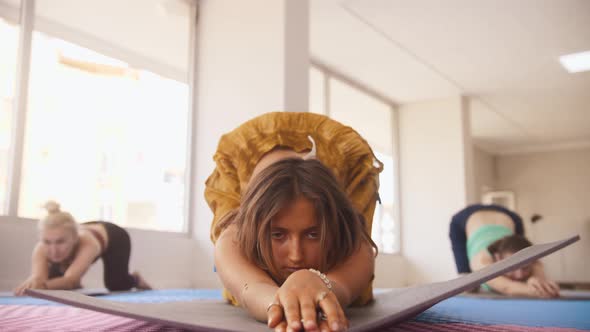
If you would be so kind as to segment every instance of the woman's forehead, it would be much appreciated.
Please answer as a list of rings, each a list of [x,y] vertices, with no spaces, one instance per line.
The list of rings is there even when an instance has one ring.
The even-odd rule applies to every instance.
[[[292,202],[281,209],[277,215],[272,220],[271,227],[286,228],[306,228],[313,227],[318,225],[318,220],[317,222],[315,207],[312,201],[302,196],[300,196]]]
[[[49,239],[65,237],[69,235],[69,231],[67,230],[63,227],[45,227],[42,232],[42,237],[45,238]]]

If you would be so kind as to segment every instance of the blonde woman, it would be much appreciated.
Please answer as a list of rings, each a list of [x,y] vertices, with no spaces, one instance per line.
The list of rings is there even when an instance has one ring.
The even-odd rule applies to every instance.
[[[32,275],[14,290],[15,295],[23,295],[26,289],[59,289],[64,290],[80,288],[82,278],[92,264],[102,257],[104,267],[104,286],[111,291],[118,291],[129,290],[133,288],[144,289],[152,289],[138,273],[129,274],[128,267],[131,247],[129,235],[124,229],[112,223],[101,221],[96,221],[78,224],[70,213],[62,211],[56,202],[50,201],[44,206],[48,214],[38,222],[40,239],[33,251],[32,258]]]
[[[242,306],[253,318],[264,322],[277,331],[340,331],[348,328],[348,321],[343,309],[352,305],[365,305],[372,300],[371,283],[374,275],[375,245],[370,237],[371,223],[378,196],[378,175],[382,168],[366,141],[353,129],[321,115],[309,113],[274,112],[262,115],[247,122],[222,137],[214,157],[217,167],[207,181],[205,196],[214,214],[211,233],[215,246],[215,266],[225,288],[224,295],[231,304]]]

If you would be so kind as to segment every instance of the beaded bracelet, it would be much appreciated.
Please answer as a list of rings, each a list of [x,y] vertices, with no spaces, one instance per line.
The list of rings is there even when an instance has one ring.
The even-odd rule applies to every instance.
[[[313,273],[317,275],[324,283],[329,290],[332,291],[332,283],[328,277],[323,273],[315,269],[311,268],[310,268],[308,270]]]

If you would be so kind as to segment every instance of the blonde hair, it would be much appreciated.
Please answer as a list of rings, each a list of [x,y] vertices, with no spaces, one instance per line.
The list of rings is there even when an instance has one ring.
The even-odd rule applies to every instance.
[[[60,206],[57,202],[53,201],[48,201],[42,207],[47,210],[47,215],[43,218],[39,220],[38,228],[41,231],[46,228],[60,227],[66,229],[70,231],[77,237],[78,231],[78,227],[77,223],[71,214],[67,212],[61,211]]]

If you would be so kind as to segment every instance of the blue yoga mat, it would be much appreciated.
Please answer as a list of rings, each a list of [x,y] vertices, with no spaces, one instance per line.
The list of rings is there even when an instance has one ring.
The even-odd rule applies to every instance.
[[[550,327],[573,328],[584,330],[590,330],[590,300],[564,300],[554,299],[550,300],[528,299],[497,299],[456,296],[439,303],[417,316],[414,320],[418,322],[432,324],[461,323],[475,325],[515,325],[535,327]],[[124,292],[98,296],[99,298],[114,301],[136,303],[159,303],[200,300],[221,300],[221,289],[168,289],[166,290],[156,290],[132,292]],[[31,297],[0,296],[0,305],[63,305],[58,303]]]
[[[446,300],[436,305],[418,316],[416,320],[421,322],[436,323],[461,323],[481,325],[516,325],[536,327],[552,327],[573,328],[585,330],[590,330],[590,300],[565,300],[553,299],[549,300],[529,299],[486,299],[457,296]]]
[[[222,299],[222,292],[218,289],[168,289],[164,290],[155,290],[128,292],[113,293],[102,295],[96,295],[96,297],[107,300],[134,303],[159,303],[185,301],[200,300],[218,300]],[[12,296],[8,293],[0,294],[0,305],[63,305],[56,302],[44,300],[37,298],[26,296]]]

